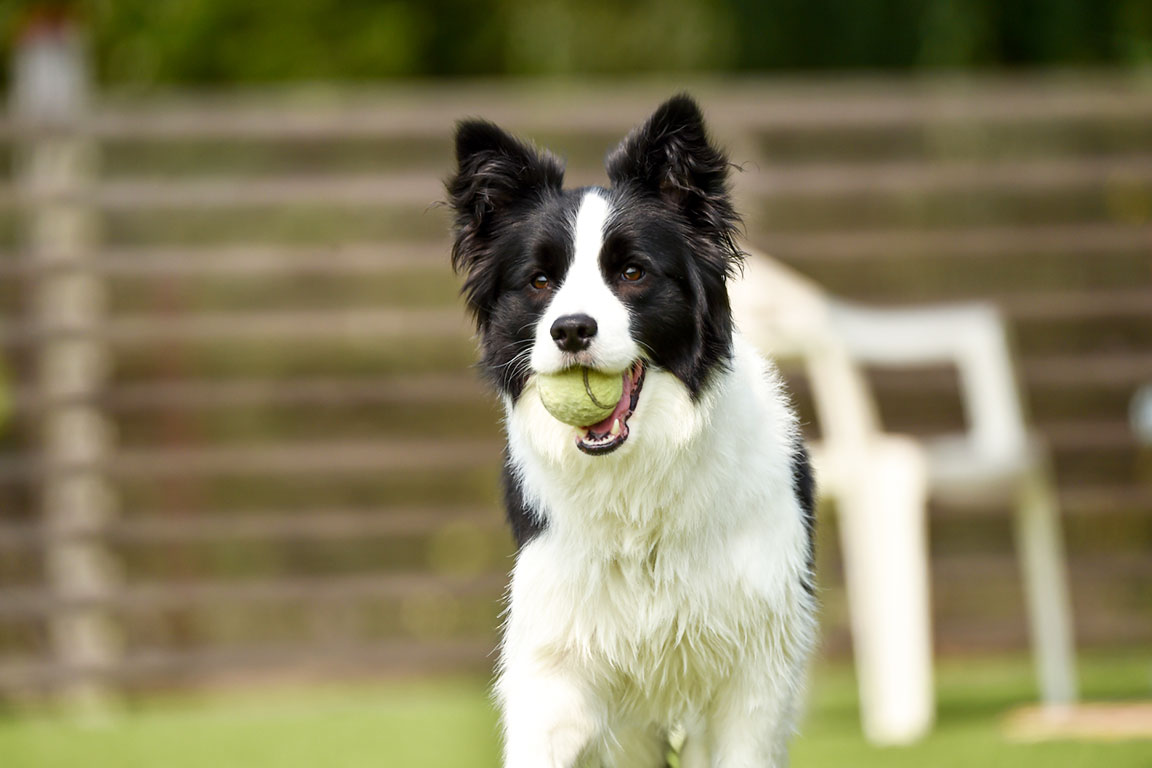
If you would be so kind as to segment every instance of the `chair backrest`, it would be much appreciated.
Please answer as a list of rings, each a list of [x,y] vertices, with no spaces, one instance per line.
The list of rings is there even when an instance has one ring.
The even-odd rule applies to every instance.
[[[990,462],[1013,461],[1027,453],[1029,441],[1020,392],[1015,375],[1004,323],[995,307],[986,303],[974,303],[893,309],[875,309],[837,303],[830,308],[830,317],[834,330],[857,362],[879,366],[902,367],[949,363],[956,368],[968,426],[965,436],[968,451]]]
[[[962,441],[963,452],[989,466],[1014,463],[1028,454],[1030,443],[1004,324],[997,310],[987,302],[897,309],[866,308],[833,299],[812,282],[755,250],[749,254],[743,280],[734,283],[730,292],[738,325],[753,343],[779,357],[801,359],[806,367],[827,451],[833,456],[861,449],[882,429],[871,391],[861,365],[901,367],[947,363],[957,367],[968,427]]]

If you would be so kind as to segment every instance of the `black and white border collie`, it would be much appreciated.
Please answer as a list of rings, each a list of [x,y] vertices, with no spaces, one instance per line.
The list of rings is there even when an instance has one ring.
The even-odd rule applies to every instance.
[[[739,222],[728,195],[728,159],[708,139],[699,107],[683,94],[666,102],[608,156],[609,187],[562,188],[563,164],[482,120],[461,121],[456,131],[457,172],[446,182],[454,220],[453,264],[465,277],[463,291],[478,328],[483,368],[503,399],[507,437],[505,484],[508,515],[518,546],[495,694],[503,715],[505,768],[569,768],[578,765],[643,768],[663,767],[670,742],[679,742],[683,768],[784,766],[806,662],[816,635],[811,565],[812,480],[794,416],[775,370],[734,330],[726,285],[742,258],[734,240]],[[535,390],[535,375],[583,365],[625,376],[624,394],[609,418],[579,429],[550,417]]]

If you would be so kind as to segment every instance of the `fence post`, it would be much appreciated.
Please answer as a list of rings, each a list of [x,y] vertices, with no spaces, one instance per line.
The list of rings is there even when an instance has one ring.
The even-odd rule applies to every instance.
[[[106,603],[118,586],[117,568],[100,535],[116,510],[112,490],[104,471],[112,444],[109,424],[94,403],[108,373],[108,356],[99,336],[104,316],[104,291],[99,274],[93,268],[98,223],[90,188],[95,173],[96,149],[85,128],[89,81],[81,32],[65,14],[34,14],[14,50],[12,108],[19,133],[17,176],[25,213],[25,256],[31,268],[28,310],[35,335],[34,380],[38,403],[39,499],[42,520],[49,537],[45,552],[45,572],[53,603],[49,629],[55,664],[61,668],[61,701],[82,718],[107,714],[114,699],[105,681],[119,654],[119,637]]]

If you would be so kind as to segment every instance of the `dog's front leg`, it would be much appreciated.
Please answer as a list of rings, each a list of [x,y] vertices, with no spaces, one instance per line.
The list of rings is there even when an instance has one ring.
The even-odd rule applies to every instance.
[[[794,687],[783,681],[760,676],[751,676],[731,681],[717,696],[708,719],[709,742],[712,746],[712,768],[785,768],[788,764],[788,740],[791,735],[794,703]]]
[[[518,671],[508,668],[498,684],[498,694],[503,712],[505,747],[504,768],[575,768],[599,733],[602,719],[577,681],[558,671]]]

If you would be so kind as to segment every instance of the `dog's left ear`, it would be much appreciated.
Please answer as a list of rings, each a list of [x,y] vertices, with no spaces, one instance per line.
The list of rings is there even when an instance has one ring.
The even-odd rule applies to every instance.
[[[564,171],[562,163],[550,153],[538,151],[491,123],[480,120],[468,120],[458,123],[455,136],[457,172],[445,182],[449,201],[454,213],[452,264],[456,272],[466,274],[463,291],[480,330],[485,331],[499,286],[498,257],[494,244],[521,208],[561,189]]]
[[[741,256],[733,241],[740,221],[732,205],[728,187],[729,162],[725,154],[709,141],[702,114],[696,102],[687,94],[680,94],[663,103],[643,125],[633,130],[608,157],[606,163],[608,175],[614,186],[635,186],[643,193],[657,196],[680,211],[694,228],[701,231],[724,250],[730,252],[733,263]]]

